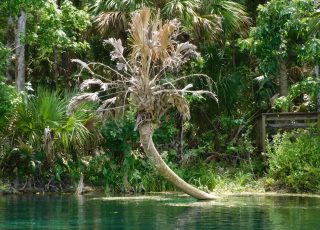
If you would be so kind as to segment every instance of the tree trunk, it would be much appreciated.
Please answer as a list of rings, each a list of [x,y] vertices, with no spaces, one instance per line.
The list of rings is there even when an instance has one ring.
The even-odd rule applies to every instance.
[[[53,80],[52,80],[55,86],[57,85],[57,81],[59,76],[59,51],[57,47],[55,45],[54,50],[54,75]]]
[[[315,65],[314,70],[314,71],[316,78],[317,81],[320,82],[319,69],[319,65]],[[317,111],[320,112],[320,92],[318,92],[317,97]],[[318,9],[319,5],[319,0],[314,0],[315,8]],[[316,36],[315,34],[314,36]]]
[[[18,20],[16,35],[16,57],[17,61],[16,70],[16,87],[18,91],[23,91],[25,87],[25,46],[23,40],[22,42],[22,37],[24,40],[26,33],[26,24],[27,16],[25,11],[21,9],[20,14]]]
[[[216,197],[200,190],[187,183],[172,171],[163,160],[154,145],[152,138],[153,131],[152,126],[150,121],[144,121],[139,127],[140,141],[146,154],[151,162],[152,162],[161,175],[168,180],[174,185],[186,193],[195,198],[201,200],[215,199]]]
[[[280,92],[280,96],[287,96],[288,94],[288,81],[287,66],[285,60],[280,60],[279,69],[279,76]]]
[[[8,17],[7,26],[8,26],[7,33],[7,47],[10,51],[10,54],[7,61],[7,65],[6,76],[7,82],[13,82],[14,78],[15,70],[13,61],[13,57],[12,53],[14,49],[15,44],[15,40],[14,35],[15,34],[14,27],[14,22],[12,16],[10,16]]]
[[[18,175],[16,175],[14,180],[13,185],[14,189],[18,190],[19,186],[19,179]]]
[[[181,158],[183,154],[183,147],[184,141],[183,143],[184,137],[184,133],[183,124],[184,122],[183,117],[181,114],[179,117],[179,137],[178,150],[178,154],[179,158]]]
[[[129,193],[132,189],[132,188],[128,180],[128,175],[127,171],[126,171],[123,176],[123,192],[125,193]]]
[[[76,193],[77,195],[81,195],[83,193],[84,185],[84,180],[83,182],[84,178],[83,173],[80,173],[80,178],[77,186]]]
[[[320,82],[319,69],[319,65],[316,65],[314,69],[315,76],[317,81]],[[320,92],[318,92],[317,97],[317,112],[320,112]]]

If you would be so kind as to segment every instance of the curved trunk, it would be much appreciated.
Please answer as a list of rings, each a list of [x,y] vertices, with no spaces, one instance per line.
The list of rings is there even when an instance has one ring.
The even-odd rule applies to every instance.
[[[172,171],[163,160],[154,145],[152,138],[153,130],[150,121],[146,121],[139,125],[140,140],[144,150],[146,154],[151,161],[155,166],[162,176],[168,180],[174,185],[186,193],[195,198],[200,200],[213,199],[217,197],[200,190],[187,183]]]

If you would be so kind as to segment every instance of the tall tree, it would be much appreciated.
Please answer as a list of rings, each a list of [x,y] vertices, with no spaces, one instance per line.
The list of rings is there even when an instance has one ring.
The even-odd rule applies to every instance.
[[[299,1],[271,0],[265,5],[260,7],[256,26],[252,31],[251,35],[253,52],[260,61],[260,68],[264,75],[270,78],[277,76],[279,85],[279,92],[281,96],[286,96],[288,93],[289,66],[298,66],[301,55],[307,41],[308,28],[309,28],[307,19],[314,11],[314,4],[313,0]]]
[[[319,66],[319,64],[317,63],[314,68],[314,72],[316,77],[319,82],[320,82]],[[320,112],[320,91],[317,97],[317,111]],[[319,5],[319,0],[314,0],[315,8],[318,9]],[[316,36],[316,34],[313,35]]]
[[[27,19],[27,15],[25,11],[26,10],[21,9],[18,18],[16,34],[16,78],[15,83],[16,81],[16,87],[18,91],[23,91],[25,87],[25,76],[26,72],[25,47],[26,26]]]
[[[193,57],[197,57],[196,47],[188,42],[180,43],[175,40],[179,33],[179,22],[175,19],[162,24],[159,14],[153,19],[149,9],[142,9],[133,15],[129,31],[131,44],[130,47],[130,54],[126,59],[124,56],[124,48],[120,39],[111,38],[105,42],[112,45],[114,50],[111,53],[111,59],[117,61],[117,70],[110,67],[95,63],[87,64],[79,60],[75,60],[82,65],[83,70],[86,70],[98,77],[94,72],[95,67],[99,68],[104,67],[111,71],[115,75],[110,79],[106,79],[106,76],[99,76],[108,82],[105,83],[97,79],[85,80],[81,86],[82,91],[92,87],[99,88],[98,92],[85,93],[72,99],[69,105],[70,112],[82,103],[86,101],[100,101],[102,105],[97,111],[103,115],[110,110],[117,110],[120,106],[114,107],[119,99],[123,104],[120,108],[125,109],[128,105],[137,109],[137,116],[136,127],[139,131],[141,143],[145,153],[160,173],[163,176],[183,191],[192,196],[198,199],[214,199],[213,195],[203,192],[187,183],[171,170],[161,157],[155,146],[152,138],[154,131],[159,124],[163,115],[172,107],[176,107],[186,120],[190,117],[189,105],[184,95],[191,93],[196,96],[204,94],[211,96],[215,99],[215,95],[209,91],[197,90],[191,90],[192,86],[191,83],[182,89],[177,89],[177,83],[187,77],[178,77],[174,79],[167,78],[168,75],[177,76],[179,68]],[[110,97],[106,99],[106,95],[117,95],[114,97]]]

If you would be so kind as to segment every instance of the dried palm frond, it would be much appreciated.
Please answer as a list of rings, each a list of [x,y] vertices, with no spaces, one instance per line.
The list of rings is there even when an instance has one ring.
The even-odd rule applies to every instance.
[[[190,118],[190,113],[189,104],[185,97],[176,93],[170,95],[169,98],[168,102],[173,104],[177,109],[181,115],[182,115],[185,120],[189,120]]]
[[[177,19],[175,19],[168,22],[163,25],[159,24],[159,28],[155,27],[153,28],[151,40],[152,42],[152,57],[154,61],[158,60],[162,61],[169,57],[174,50],[175,46],[175,44],[174,39],[178,36],[180,24]]]
[[[109,39],[104,41],[105,44],[109,44],[113,46],[114,50],[110,53],[111,59],[112,60],[122,60],[124,59],[123,54],[124,50],[121,39],[117,39],[117,40],[113,38],[109,38]]]
[[[196,46],[188,42],[184,42],[186,43],[181,43],[177,45],[175,49],[171,54],[170,56],[166,58],[163,62],[163,64],[172,70],[174,69],[177,70],[185,63],[191,59],[199,56],[199,54],[200,53],[196,52]]]
[[[71,59],[71,62],[74,62],[80,64],[82,68],[81,67],[80,74],[84,69],[87,70],[90,74],[94,75],[94,73],[89,66],[90,65],[86,63],[79,59]]]
[[[117,97],[114,97],[110,98],[106,100],[104,100],[101,104],[101,105],[97,110],[98,115],[103,119],[104,118],[107,116],[111,106],[115,105],[116,101],[119,98]]]
[[[213,99],[217,102],[218,102],[217,95],[210,91],[203,90],[200,90],[196,91],[190,91],[190,93],[191,93],[195,96],[201,96],[203,95],[208,96]]]
[[[124,108],[129,104],[137,108],[138,116],[136,127],[147,119],[154,123],[158,123],[163,115],[167,112],[170,107],[176,107],[186,120],[190,118],[190,111],[188,102],[184,95],[189,94],[196,96],[206,95],[216,99],[216,95],[209,91],[201,90],[192,90],[192,84],[189,84],[182,89],[176,88],[177,82],[187,79],[187,77],[178,77],[175,79],[166,79],[166,72],[177,73],[181,66],[191,59],[199,56],[195,46],[189,42],[180,43],[177,39],[179,32],[180,23],[176,19],[168,21],[164,23],[160,20],[159,13],[154,17],[152,17],[149,9],[145,8],[138,11],[133,15],[129,31],[131,38],[131,52],[128,57],[124,57],[124,48],[120,39],[118,40],[111,38],[105,41],[105,44],[109,44],[113,46],[113,51],[110,53],[111,59],[117,62],[117,71],[108,66],[100,65],[115,73],[117,79],[108,83],[109,92],[103,96],[109,98],[105,100],[97,99],[98,95],[87,94],[86,96],[72,100],[69,107],[74,107],[78,106],[78,101],[87,100],[100,100],[101,104],[97,111],[103,119],[106,117],[109,111],[117,112],[119,108]],[[102,87],[102,81],[95,79],[92,81],[85,81],[80,89],[88,89],[92,85]],[[90,65],[80,62],[84,69],[90,69]],[[201,74],[193,74],[194,77],[205,77]],[[121,106],[116,102],[121,102]]]
[[[117,61],[116,66],[117,66],[117,70],[122,71],[127,71],[128,67],[128,65],[123,55],[124,49],[122,42],[120,39],[117,40],[113,38],[111,38],[109,39],[104,41],[105,46],[107,44],[108,44],[112,45],[114,49],[112,50],[114,51],[110,52],[111,60],[116,61]]]
[[[211,39],[216,40],[219,34],[223,31],[222,28],[222,18],[217,15],[205,15],[201,16],[199,15],[195,15],[193,21],[193,34],[197,40],[203,40],[203,38],[208,37]]]
[[[84,103],[89,102],[99,102],[100,100],[98,96],[98,93],[83,93],[83,94],[73,97],[67,107],[67,114],[70,114],[74,112],[78,107]]]
[[[80,84],[80,89],[81,91],[90,90],[98,91],[102,90],[103,91],[107,90],[107,84],[102,82],[100,79],[92,78],[93,79],[88,79],[82,82],[81,86]]]
[[[132,44],[131,47],[132,51],[131,52],[131,59],[136,62],[140,58],[142,63],[146,63],[148,55],[150,55],[149,50],[149,45],[148,47],[149,42],[150,42],[148,38],[149,30],[149,24],[151,16],[150,12],[148,9],[144,8],[138,12],[133,15],[132,21],[130,24],[130,30],[131,39],[130,39]],[[144,67],[144,71],[146,72],[147,71]]]
[[[95,21],[97,24],[98,31],[103,35],[107,34],[112,28],[117,28],[117,30],[124,31],[127,29],[128,25],[127,21],[126,16],[123,12],[115,11],[109,11],[107,12],[103,12],[98,15],[95,20]]]

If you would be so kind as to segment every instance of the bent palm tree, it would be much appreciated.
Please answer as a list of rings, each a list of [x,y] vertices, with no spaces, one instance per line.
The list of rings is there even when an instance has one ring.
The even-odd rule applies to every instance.
[[[153,133],[155,129],[160,122],[161,117],[173,106],[187,119],[190,117],[189,105],[184,95],[190,93],[197,96],[205,94],[214,98],[216,96],[209,91],[197,90],[191,90],[192,86],[191,83],[182,89],[175,88],[176,83],[187,77],[178,77],[172,81],[165,77],[167,73],[172,73],[176,75],[179,68],[191,58],[197,56],[196,47],[188,42],[180,43],[175,40],[179,33],[179,22],[176,20],[172,20],[163,24],[159,18],[159,14],[152,20],[149,9],[142,9],[133,15],[130,26],[131,46],[129,58],[124,58],[124,49],[120,40],[111,38],[105,42],[112,45],[114,49],[111,53],[111,59],[117,61],[116,65],[117,69],[97,63],[91,63],[87,64],[79,60],[74,60],[82,65],[82,70],[85,70],[97,77],[105,79],[105,83],[96,78],[84,81],[81,86],[81,90],[93,88],[99,88],[97,92],[84,93],[72,99],[69,105],[69,111],[71,112],[81,103],[87,101],[97,101],[101,102],[101,106],[97,110],[101,115],[105,116],[108,111],[113,110],[124,109],[127,105],[137,108],[137,116],[136,127],[139,131],[141,144],[147,156],[155,166],[162,176],[163,176],[183,191],[192,196],[198,199],[212,199],[214,196],[199,190],[187,183],[174,173],[166,164],[161,157],[154,145],[152,138]],[[94,73],[101,67],[107,68],[114,74],[111,80]],[[120,101],[123,103],[119,106]]]

